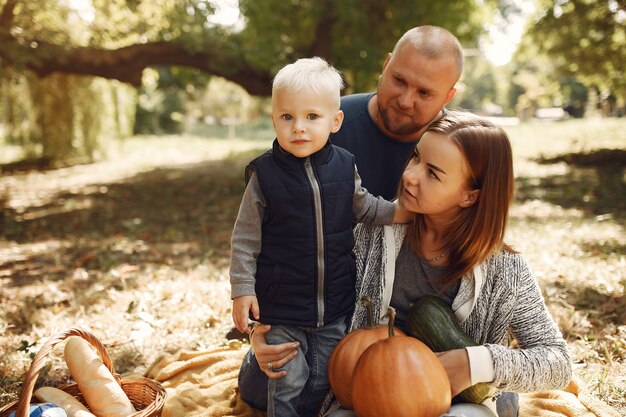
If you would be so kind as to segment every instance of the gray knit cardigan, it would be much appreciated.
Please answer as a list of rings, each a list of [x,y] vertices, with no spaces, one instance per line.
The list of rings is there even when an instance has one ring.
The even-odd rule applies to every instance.
[[[487,347],[492,355],[495,378],[491,384],[500,391],[525,392],[566,387],[571,378],[571,358],[562,335],[548,312],[540,290],[523,256],[501,251],[493,255],[462,279],[458,293],[452,304],[452,308],[464,332],[478,343]],[[355,251],[357,266],[357,299],[367,295],[373,302],[379,318],[385,312],[390,302],[395,270],[395,262],[407,230],[406,225],[380,226],[358,225],[355,229]],[[349,329],[361,328],[366,322],[366,311],[358,303]],[[509,330],[518,343],[518,348],[507,348],[506,343]],[[327,410],[331,404],[332,396],[328,396],[321,411]]]

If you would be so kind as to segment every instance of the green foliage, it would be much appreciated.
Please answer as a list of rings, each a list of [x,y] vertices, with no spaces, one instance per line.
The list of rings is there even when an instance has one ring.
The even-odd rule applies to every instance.
[[[500,101],[499,96],[499,83],[496,77],[496,72],[493,65],[489,62],[478,57],[475,57],[467,60],[462,77],[460,81],[458,90],[450,106],[472,110],[479,113],[494,113],[493,106]]]
[[[31,127],[27,121],[34,119],[33,107],[30,104],[27,79],[12,69],[5,69],[0,77],[0,99],[2,103],[0,110],[2,111],[0,119],[6,126],[4,135],[7,143],[22,146],[24,153],[28,156],[32,151],[28,146],[31,142]]]
[[[52,161],[87,160],[92,161],[103,156],[111,139],[131,136],[134,121],[136,94],[133,88],[115,81],[56,73],[41,79],[21,68],[32,56],[20,55],[14,68],[3,68],[0,74],[0,99],[3,104],[0,108],[0,122],[6,125],[5,141],[22,146],[24,158],[40,158]],[[114,37],[104,20],[120,18],[119,14],[124,2],[117,1],[102,3],[103,8],[95,8],[94,20],[90,26],[64,3],[53,0],[43,0],[36,2],[18,2],[11,31],[16,37],[27,42],[31,39],[44,39],[48,42],[70,46],[105,45],[111,47],[119,46],[124,37],[123,32],[117,31]],[[32,43],[33,49],[38,47],[37,43]]]
[[[185,129],[184,117],[188,112],[189,108],[195,100],[193,92],[204,87],[210,78],[208,75],[187,69],[175,67],[162,67],[156,70],[149,69],[144,72],[144,83],[140,90],[139,99],[137,103],[137,117],[134,132],[140,134],[182,133]]]
[[[2,79],[2,96],[4,100],[3,113],[0,118],[7,126],[7,142],[22,145],[25,158],[40,158],[52,161],[84,160],[93,161],[103,156],[109,143],[116,138],[128,137],[132,134],[135,106],[135,92],[133,88],[118,82],[90,77],[80,77],[63,74],[55,74],[41,79],[29,74],[23,75],[13,72],[6,72]]]
[[[565,100],[564,107],[569,114],[575,117],[583,117],[585,113],[585,109],[589,95],[586,87],[574,77],[566,77],[561,84],[561,91]]]
[[[128,105],[134,94],[125,94],[119,86],[102,84],[91,79],[56,75],[38,81],[23,68],[69,49],[78,54],[100,48],[112,50],[156,42],[181,44],[187,53],[203,53],[206,60],[219,62],[219,75],[237,74],[238,83],[249,77],[256,79],[259,92],[279,67],[300,57],[317,55],[326,58],[341,70],[348,85],[348,92],[374,89],[382,63],[400,35],[409,28],[425,24],[439,25],[456,34],[465,47],[476,47],[485,22],[497,10],[505,16],[513,8],[511,0],[459,0],[452,2],[353,0],[290,0],[240,0],[238,5],[246,26],[219,26],[212,17],[220,3],[210,0],[91,0],[92,7],[82,11],[72,9],[69,2],[58,0],[21,1],[17,3],[9,30],[15,45],[30,45],[33,53],[16,47],[15,52],[0,48],[14,69],[19,71],[28,103],[4,105],[2,119],[9,121],[11,139],[31,148],[34,154],[59,159],[76,156],[95,159],[106,146],[108,136],[129,134],[129,121],[135,112]],[[187,63],[163,57],[163,64],[170,69],[157,68],[156,84],[143,86],[138,100],[136,132],[179,132],[186,129],[188,111],[194,111],[191,117],[207,115],[192,102],[199,97],[203,99],[209,76],[175,67]],[[262,105],[257,102],[236,114],[240,121],[255,112],[260,115]],[[12,96],[7,91],[8,79],[4,84],[2,101],[7,103]]]
[[[401,34],[412,27],[427,24],[445,27],[459,37],[464,46],[475,46],[483,28],[483,22],[493,11],[493,1],[479,3],[472,0],[463,0],[447,2],[356,0],[347,0],[341,2],[296,0],[287,2],[282,0],[268,1],[240,0],[240,7],[247,20],[247,25],[241,34],[242,48],[248,60],[258,66],[274,72],[284,64],[301,57],[316,55],[326,58],[342,71],[351,91],[364,91],[374,88],[383,61]]]
[[[529,28],[529,34],[540,50],[548,55],[554,63],[555,68],[561,75],[572,76],[585,80],[587,85],[598,85],[601,89],[611,91],[616,94],[623,105],[626,99],[626,81],[624,75],[624,64],[626,60],[626,14],[623,3],[617,0],[542,0],[539,4],[540,15],[533,26]]]
[[[522,40],[508,68],[510,73],[509,104],[517,116],[526,119],[533,117],[536,109],[543,107],[558,107],[563,105],[564,101],[560,88],[562,77],[556,75],[555,64],[549,57],[539,51],[538,46],[527,37]]]
[[[190,13],[185,6],[189,5],[190,1],[164,0],[145,1],[141,0],[92,0],[94,13],[94,20],[87,25],[88,45],[109,48],[115,48],[143,42],[158,40],[170,40],[178,38],[190,27],[194,26]],[[206,3],[204,0],[197,3]]]
[[[252,97],[240,86],[219,77],[199,77],[179,68],[157,70],[147,70],[144,85],[141,89],[137,106],[137,116],[135,133],[142,134],[176,133],[194,131],[204,135],[215,136],[216,132],[225,131],[230,128],[230,133],[236,132],[237,137],[254,137],[254,131],[241,136],[247,128],[239,129],[242,124],[258,121],[265,118],[269,121],[268,98]],[[206,121],[213,126],[203,126]]]
[[[30,79],[31,101],[37,104],[35,108],[36,120],[36,129],[33,136],[34,141],[41,146],[42,157],[46,157],[54,160],[61,159],[65,156],[74,156],[72,150],[73,146],[72,141],[73,122],[75,115],[75,108],[72,102],[73,98],[68,94],[74,87],[73,81],[68,75],[55,75],[42,79]]]

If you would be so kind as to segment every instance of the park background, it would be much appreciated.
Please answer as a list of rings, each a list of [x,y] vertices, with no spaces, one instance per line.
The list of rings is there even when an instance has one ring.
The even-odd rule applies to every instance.
[[[0,0],[0,349],[0,406],[16,399],[21,382],[33,356],[49,336],[76,324],[90,329],[105,343],[118,372],[142,372],[159,354],[180,349],[204,349],[229,343],[225,336],[231,326],[228,283],[229,239],[242,191],[244,163],[268,147],[273,137],[268,110],[272,75],[279,67],[300,57],[323,56],[342,71],[347,85],[344,93],[373,91],[384,59],[398,37],[409,27],[426,24],[444,26],[459,37],[467,57],[458,93],[449,107],[468,108],[503,125],[511,137],[515,153],[516,195],[506,240],[527,256],[549,306],[573,353],[575,375],[600,398],[626,414],[626,249],[625,218],[626,119],[625,115],[626,9],[619,0],[459,0],[451,2],[357,0],[149,0]],[[58,386],[69,379],[59,351],[53,353],[37,384]]]

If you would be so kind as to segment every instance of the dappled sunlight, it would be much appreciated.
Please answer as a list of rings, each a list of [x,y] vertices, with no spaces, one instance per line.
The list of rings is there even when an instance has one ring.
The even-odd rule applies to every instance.
[[[567,175],[569,171],[569,166],[565,163],[560,163],[547,165],[538,163],[534,161],[523,159],[525,160],[518,161],[515,166],[515,174],[516,178],[520,178],[527,177],[531,178],[531,184],[536,185],[540,185],[540,179],[553,176],[558,176]]]
[[[584,153],[594,149],[601,148],[624,149],[624,119],[614,118],[588,117],[584,119],[574,119],[563,122],[536,122],[525,123],[515,126],[507,126],[505,129],[510,136],[516,161],[528,160],[571,153]]]
[[[506,241],[526,256],[545,297],[549,310],[566,338],[574,360],[574,374],[592,388],[596,394],[614,404],[623,407],[626,369],[626,258],[625,203],[626,169],[624,143],[624,121],[617,119],[590,119],[563,123],[546,124],[540,128],[535,124],[524,124],[508,128],[514,149],[516,176],[516,199],[511,211]]]
[[[584,213],[580,209],[566,208],[537,199],[534,199],[521,202],[515,202],[511,207],[509,215],[511,219],[520,219],[526,221],[531,221],[535,219],[568,218],[580,218],[584,217]]]
[[[76,197],[70,200],[60,199],[55,199],[50,202],[52,203],[41,206],[30,206],[34,208],[22,214],[17,214],[15,218],[16,222],[28,221],[55,215],[89,209],[93,207],[93,200],[88,197],[82,197],[77,195]],[[22,211],[24,207],[20,207],[17,211],[18,213]]]
[[[3,352],[1,359],[0,373],[7,376],[15,374],[17,381],[30,362],[29,354],[40,349],[42,344],[50,335],[73,326],[80,326],[98,334],[113,359],[118,372],[141,372],[161,354],[182,349],[201,349],[211,346],[218,346],[224,343],[223,335],[229,328],[226,318],[231,311],[223,301],[230,298],[226,270],[217,268],[208,261],[192,269],[180,270],[166,266],[145,266],[141,269],[124,267],[114,269],[94,280],[92,274],[78,268],[61,282],[44,281],[37,285],[19,289],[11,299],[2,299],[3,313],[1,320]],[[40,380],[68,380],[67,371],[55,374],[44,374]],[[61,351],[57,350],[51,354],[53,363],[60,360]],[[56,368],[63,371],[66,367],[60,363]],[[7,381],[3,380],[3,388],[8,388]],[[23,339],[27,341],[27,346],[21,345]],[[10,364],[11,369],[4,368]]]
[[[21,212],[29,208],[46,206],[56,199],[61,192],[72,194],[106,194],[108,190],[103,184],[110,182],[118,182],[131,178],[140,173],[162,168],[199,163],[203,161],[218,161],[227,158],[233,153],[244,152],[256,149],[260,151],[270,147],[269,141],[210,139],[188,136],[173,136],[169,137],[135,137],[121,142],[119,146],[111,151],[108,160],[86,165],[79,165],[53,170],[55,175],[49,175],[48,171],[35,171],[21,172],[0,176],[0,196],[6,199],[5,207]],[[54,204],[61,204],[56,200]]]
[[[225,336],[232,326],[228,275],[231,232],[244,188],[243,171],[246,163],[269,146],[269,142],[146,137],[129,139],[114,160],[47,171],[16,172],[0,176],[0,195],[5,203],[3,236],[0,247],[0,348],[0,387],[0,402],[14,398],[30,359],[52,333],[78,324],[91,330],[104,342],[119,372],[141,372],[160,354],[181,349],[200,350],[229,343]],[[506,241],[527,257],[550,310],[573,351],[577,375],[604,391],[610,383],[622,390],[626,383],[618,379],[626,370],[623,343],[626,321],[623,310],[626,279],[626,234],[624,230],[624,210],[617,200],[596,193],[600,188],[595,168],[579,168],[564,160],[538,162],[536,156],[518,159],[522,160],[517,186],[520,190],[512,208]],[[58,353],[53,353],[51,370],[41,380],[55,386],[68,378]],[[607,191],[619,189],[621,183],[609,182]],[[594,197],[590,202],[583,201],[584,190]]]
[[[507,235],[507,242],[526,255],[540,282],[561,281],[572,287],[589,286],[603,292],[619,294],[623,294],[623,283],[626,279],[626,255],[624,251],[626,236],[623,225],[614,221],[584,218],[578,210],[567,209],[535,201],[514,207]]]
[[[418,22],[433,22],[457,35],[466,65],[440,77],[449,87],[451,74],[457,82],[447,108],[464,108],[488,118],[508,132],[513,150],[516,192],[505,240],[527,257],[549,307],[573,352],[576,376],[582,378],[598,397],[626,413],[626,198],[626,99],[623,78],[626,13],[620,1],[475,1],[436,2],[430,7],[408,7],[402,2],[188,0],[184,1],[0,0],[1,55],[0,91],[0,406],[16,399],[25,372],[46,338],[73,325],[88,328],[105,344],[118,372],[140,373],[161,354],[183,349],[198,350],[245,341],[227,341],[232,324],[229,288],[230,238],[244,188],[245,164],[271,146],[274,133],[271,111],[272,82],[276,70],[295,58],[314,53],[333,63],[345,82],[342,95],[375,91],[383,62],[402,33]],[[39,377],[37,385],[60,386],[70,380],[60,349],[54,350]]]
[[[538,175],[522,176],[517,176],[516,201],[535,200],[539,199],[562,207],[579,209],[589,215],[614,218],[618,221],[626,216],[626,201],[622,198],[626,190],[626,183],[624,179],[626,164],[622,166],[600,160],[596,163],[598,167],[580,167],[569,164],[567,170],[559,172],[554,171],[547,175],[545,170],[538,170]]]
[[[72,245],[69,242],[61,240],[45,240],[40,242],[24,243],[9,242],[0,246],[0,282],[3,287],[10,285],[24,285],[33,280],[32,284],[37,285],[42,277],[47,277],[61,273],[65,270],[65,266],[61,265],[60,260],[57,256],[57,254]]]
[[[271,145],[271,141],[265,140],[219,139],[213,139],[189,135],[173,135],[171,136],[137,136],[123,142],[119,150],[112,156],[115,160],[121,157],[137,163],[141,166],[162,167],[208,161],[223,160],[233,153],[245,152],[254,149],[268,149]],[[150,146],[145,145],[150,142]]]
[[[525,255],[541,288],[550,312],[566,338],[573,357],[575,374],[605,398],[622,398],[626,356],[626,313],[624,306],[626,299],[626,235],[623,223],[611,216],[600,215],[592,216],[577,208],[566,208],[540,200],[528,200],[514,204],[506,239],[514,248]]]

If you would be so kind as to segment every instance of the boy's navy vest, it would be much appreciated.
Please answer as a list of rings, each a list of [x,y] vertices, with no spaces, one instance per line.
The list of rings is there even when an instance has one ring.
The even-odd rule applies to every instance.
[[[251,162],[247,168],[246,182],[250,168],[255,171],[266,205],[262,228],[262,247],[257,261],[256,292],[259,303],[262,323],[298,325],[304,327],[317,327],[330,323],[351,312],[355,303],[355,262],[352,252],[353,246],[352,219],[354,187],[354,158],[349,152],[334,146],[329,142],[319,151],[307,158],[299,158],[283,151],[275,139],[272,149]],[[320,191],[321,211],[316,209],[313,188],[306,169],[309,163]],[[318,248],[323,245],[323,256],[318,258]],[[322,281],[317,281],[320,271],[323,277]]]

